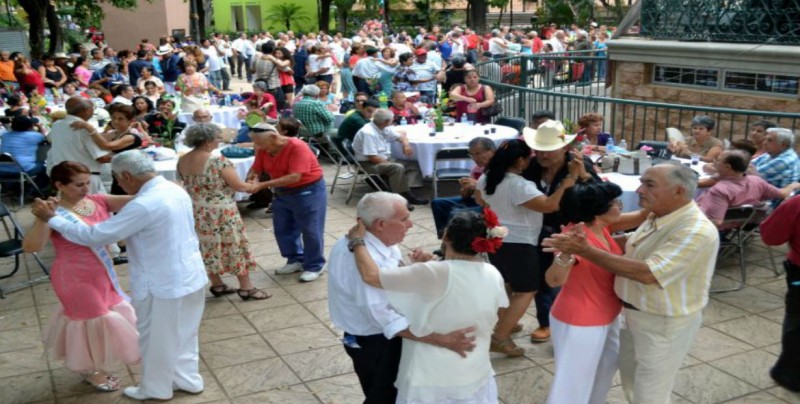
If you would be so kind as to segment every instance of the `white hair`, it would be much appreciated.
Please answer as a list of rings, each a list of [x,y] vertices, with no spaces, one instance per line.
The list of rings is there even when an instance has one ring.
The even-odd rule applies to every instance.
[[[380,191],[367,194],[361,199],[357,205],[357,215],[367,227],[372,226],[375,220],[382,219],[386,220],[394,216],[397,212],[396,207],[397,204],[405,205],[407,203],[406,199],[398,194],[394,193]]]
[[[321,91],[319,87],[315,85],[305,85],[302,89],[302,94],[305,96],[317,97]]]
[[[795,137],[791,130],[784,128],[770,128],[766,130],[766,133],[772,133],[776,135],[776,140],[780,143],[788,148],[793,147],[794,143]]]
[[[686,196],[689,200],[693,199],[696,193],[698,181],[698,174],[692,169],[681,164],[671,163],[666,163],[655,166],[656,167],[665,166],[669,168],[668,172],[666,174],[666,178],[669,183],[674,186],[681,186],[686,192]]]
[[[140,150],[129,150],[115,155],[111,161],[111,166],[114,173],[120,174],[124,172],[127,172],[135,177],[143,176],[147,174],[156,173],[153,161],[150,157]]]
[[[383,108],[379,108],[381,109],[377,109],[373,115],[373,122],[376,124],[381,124],[392,121],[394,118],[394,114],[391,110]]]

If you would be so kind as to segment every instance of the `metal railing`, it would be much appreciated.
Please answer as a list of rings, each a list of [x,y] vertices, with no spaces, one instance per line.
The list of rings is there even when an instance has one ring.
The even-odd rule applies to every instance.
[[[778,126],[797,131],[800,127],[800,113],[789,113],[688,105],[614,98],[607,95],[604,76],[597,75],[600,62],[606,62],[604,57],[571,55],[554,56],[528,55],[511,57],[479,63],[476,66],[481,75],[481,82],[494,89],[497,101],[503,106],[502,116],[517,117],[529,121],[536,110],[551,110],[558,120],[576,122],[579,117],[590,112],[597,112],[604,116],[604,131],[612,134],[619,141],[622,137],[632,146],[643,140],[667,140],[666,128],[675,127],[688,134],[691,128],[691,119],[697,115],[710,115],[717,123],[713,133],[718,138],[732,140],[745,138],[752,123],[762,120],[774,121]]]
[[[800,44],[800,0],[743,0],[733,1],[711,0],[642,0],[641,15],[641,35],[659,39],[698,41],[783,44],[794,45]]]

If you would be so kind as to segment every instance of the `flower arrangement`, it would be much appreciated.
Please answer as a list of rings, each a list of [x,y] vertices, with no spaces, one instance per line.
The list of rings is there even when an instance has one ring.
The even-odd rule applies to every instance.
[[[429,115],[433,122],[435,127],[435,131],[439,133],[443,132],[444,128],[444,118],[447,113],[447,111],[449,100],[447,96],[446,92],[441,92],[439,96],[438,102],[435,107],[430,110]]]
[[[484,221],[486,222],[487,229],[487,233],[486,237],[477,237],[472,241],[471,246],[473,250],[479,253],[494,253],[501,247],[503,238],[508,235],[508,230],[506,227],[500,226],[499,220],[495,212],[493,211],[487,206],[483,210]]]
[[[163,146],[169,148],[175,148],[175,134],[173,130],[175,123],[177,119],[174,119],[168,119],[164,122],[157,120],[153,122],[153,126],[154,126],[157,133],[155,140]]]

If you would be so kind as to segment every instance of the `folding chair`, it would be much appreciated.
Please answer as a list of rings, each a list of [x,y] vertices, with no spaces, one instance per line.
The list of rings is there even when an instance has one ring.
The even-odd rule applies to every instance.
[[[354,176],[351,163],[342,151],[330,137],[326,133],[325,137],[330,148],[336,153],[336,157],[326,149],[321,148],[328,158],[336,164],[336,170],[331,187],[330,194],[332,195],[339,179],[346,179]],[[347,167],[347,174],[340,174],[342,166]],[[312,139],[312,142],[319,143],[316,139]]]
[[[434,168],[432,177],[434,198],[438,198],[438,181],[453,181],[470,175],[471,170],[463,168],[439,168],[439,162],[472,161],[467,148],[445,148],[438,151],[435,156],[434,163]]]
[[[727,211],[720,227],[724,233],[720,236],[719,259],[724,258],[733,253],[738,254],[740,271],[740,277],[737,285],[731,288],[710,290],[714,293],[741,290],[746,284],[746,266],[744,256],[744,248],[746,244],[756,233],[759,225],[768,215],[770,210],[767,204],[755,206],[751,205],[744,205],[736,207],[730,207]]]
[[[19,269],[20,263],[20,255],[24,253],[22,245],[22,241],[24,236],[20,226],[4,204],[0,201],[0,221],[6,233],[8,239],[4,241],[0,242],[0,257],[5,258],[14,256],[15,262],[14,268],[10,273],[0,276],[0,279],[5,279],[14,276]],[[32,253],[33,257],[45,275],[35,279],[21,282],[4,288],[0,286],[0,298],[5,298],[5,295],[37,283],[49,280],[49,272],[36,253]],[[7,218],[14,230],[12,235]]]
[[[0,177],[0,182],[11,183],[20,183],[20,188],[19,205],[20,207],[24,205],[25,190],[25,183],[29,183],[41,198],[45,197],[42,191],[36,184],[32,177],[28,174],[11,154],[7,153],[2,153],[0,156],[0,166],[10,168],[15,171],[19,171],[19,177],[15,174],[5,174]]]
[[[497,125],[509,127],[515,129],[520,135],[526,126],[526,122],[521,118],[507,117],[501,117],[503,116],[495,118],[494,124]]]
[[[355,175],[353,178],[346,200],[346,205],[351,200],[356,183],[360,180],[377,190],[384,189],[389,189],[389,187],[380,175],[373,175],[367,172],[364,168],[355,158],[351,143],[348,139],[342,141],[345,158],[348,159],[355,168]]]

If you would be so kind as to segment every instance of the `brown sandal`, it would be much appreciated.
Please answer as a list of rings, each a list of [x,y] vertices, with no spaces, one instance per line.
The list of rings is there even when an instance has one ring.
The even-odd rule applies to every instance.
[[[227,294],[231,294],[236,293],[237,290],[223,283],[222,285],[215,286],[211,286],[209,290],[211,294],[215,297],[220,297]]]
[[[267,299],[271,297],[271,295],[264,291],[256,288],[246,290],[242,289],[238,289],[237,292],[238,296],[243,300],[246,301],[250,299],[257,300],[262,300]]]
[[[511,338],[502,341],[498,341],[492,336],[490,346],[490,352],[496,352],[504,354],[511,357],[517,357],[525,355],[525,350],[515,344]]]

